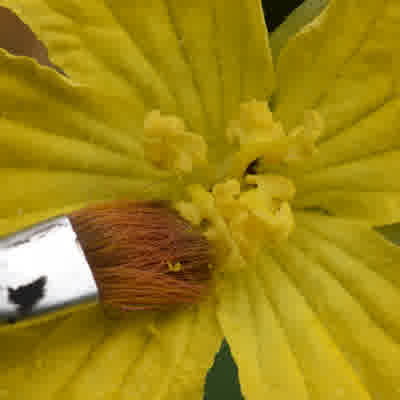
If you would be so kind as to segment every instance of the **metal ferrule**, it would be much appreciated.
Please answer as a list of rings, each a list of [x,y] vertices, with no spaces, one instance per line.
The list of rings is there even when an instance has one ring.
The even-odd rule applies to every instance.
[[[85,303],[90,303],[97,299],[98,292],[96,284],[76,234],[68,217],[63,216],[51,219],[19,232],[0,239],[0,325],[15,323],[37,318]]]

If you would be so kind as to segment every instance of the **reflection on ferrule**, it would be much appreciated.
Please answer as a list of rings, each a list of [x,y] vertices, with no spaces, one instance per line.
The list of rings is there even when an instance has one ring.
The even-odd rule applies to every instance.
[[[56,217],[4,238],[0,240],[0,323],[13,323],[33,319],[57,311],[64,311],[70,307],[89,302],[95,301],[97,297],[97,288],[91,271],[76,235],[67,217]]]

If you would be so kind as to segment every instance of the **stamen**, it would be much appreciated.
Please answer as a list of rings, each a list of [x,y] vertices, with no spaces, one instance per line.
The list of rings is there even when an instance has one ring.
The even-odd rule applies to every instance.
[[[304,161],[316,152],[315,142],[321,134],[323,129],[323,121],[319,114],[315,111],[305,111],[303,124],[297,127],[288,134],[286,134],[281,123],[273,120],[273,116],[267,103],[253,100],[249,102],[241,104],[240,109],[239,119],[231,121],[228,125],[226,134],[230,142],[238,141],[239,145],[239,149],[235,157],[233,165],[232,176],[239,179],[244,173],[249,165],[256,159],[262,159],[264,165],[269,166],[276,166],[282,163],[287,164],[299,163]]]
[[[199,225],[203,220],[209,224],[204,234],[217,250],[217,257],[218,265],[223,265],[228,268],[242,268],[255,257],[260,249],[268,243],[280,242],[286,239],[294,227],[294,220],[289,203],[294,196],[295,190],[293,183],[287,178],[276,175],[247,175],[245,182],[249,186],[242,188],[240,182],[235,179],[228,180],[224,183],[215,185],[211,193],[206,191],[201,185],[193,185],[188,187],[188,192],[191,198],[191,202],[179,202],[175,206],[182,216],[195,225]]]
[[[176,173],[190,173],[194,166],[207,163],[207,145],[203,137],[199,135],[185,130],[185,125],[183,120],[175,116],[161,116],[160,111],[154,110],[149,113],[145,119],[144,124],[145,139],[144,144],[144,148],[146,156],[153,164],[161,168],[170,170]]]

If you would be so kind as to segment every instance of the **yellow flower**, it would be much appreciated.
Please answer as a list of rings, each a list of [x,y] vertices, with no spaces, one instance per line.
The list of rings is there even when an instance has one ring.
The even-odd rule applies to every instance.
[[[66,72],[67,78],[30,60],[0,51],[0,235],[48,217],[94,201],[120,197],[170,200],[184,216],[194,223],[208,222],[206,233],[219,251],[215,274],[215,294],[195,307],[169,313],[137,313],[125,320],[106,319],[99,307],[83,311],[58,321],[0,334],[0,398],[13,399],[175,399],[202,398],[205,375],[224,336],[238,365],[242,392],[247,399],[301,400],[306,399],[396,399],[400,397],[400,249],[375,232],[373,227],[400,222],[399,131],[400,3],[396,0],[332,0],[322,14],[288,41],[273,66],[260,1],[124,0],[6,0],[2,3],[14,10],[47,44],[53,61]],[[256,175],[245,175],[247,167],[257,158]]]

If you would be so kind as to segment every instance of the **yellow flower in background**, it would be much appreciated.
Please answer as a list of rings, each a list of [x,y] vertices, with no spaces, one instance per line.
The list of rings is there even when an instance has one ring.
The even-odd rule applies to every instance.
[[[52,60],[66,72],[67,78],[30,60],[0,51],[0,176],[3,183],[0,199],[0,234],[5,234],[40,220],[100,200],[118,198],[170,200],[193,225],[207,221],[205,233],[218,249],[218,261],[214,267],[215,294],[197,306],[170,313],[142,312],[120,321],[105,318],[99,306],[37,327],[0,333],[0,399],[151,399],[202,398],[205,375],[224,336],[238,365],[241,390],[247,399],[398,399],[400,390],[400,250],[374,231],[373,227],[400,222],[400,181],[397,177],[400,161],[400,103],[398,96],[400,57],[400,3],[395,0],[332,0],[322,14],[289,40],[273,64],[259,0],[231,1],[151,0],[131,2],[120,0],[5,0],[5,5],[19,15],[47,45]],[[247,167],[257,160],[251,175]]]

